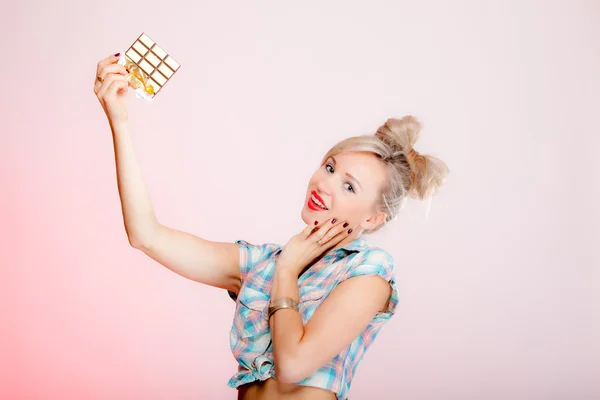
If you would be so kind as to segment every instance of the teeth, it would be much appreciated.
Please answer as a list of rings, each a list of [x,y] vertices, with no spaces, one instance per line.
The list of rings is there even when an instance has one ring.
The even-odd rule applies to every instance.
[[[321,207],[321,208],[326,209],[325,205],[320,202],[314,195],[311,195],[311,198],[313,201],[314,202]]]

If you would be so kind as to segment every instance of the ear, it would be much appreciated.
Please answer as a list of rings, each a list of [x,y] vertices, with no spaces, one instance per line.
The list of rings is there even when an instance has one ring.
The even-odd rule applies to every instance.
[[[379,211],[361,224],[361,227],[365,230],[371,230],[383,223],[384,223],[387,215],[384,211]]]

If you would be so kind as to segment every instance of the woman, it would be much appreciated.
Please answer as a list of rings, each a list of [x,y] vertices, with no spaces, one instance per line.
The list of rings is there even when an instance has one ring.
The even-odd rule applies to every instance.
[[[119,53],[98,62],[94,90],[108,118],[113,134],[119,190],[126,231],[131,245],[180,275],[205,284],[226,289],[237,304],[230,336],[232,351],[239,363],[239,371],[229,380],[229,386],[238,389],[238,399],[249,400],[283,399],[288,400],[317,400],[346,399],[354,373],[363,355],[384,324],[393,314],[398,301],[393,259],[386,251],[368,245],[362,234],[375,231],[395,217],[407,196],[430,197],[441,184],[448,172],[446,165],[435,157],[419,155],[412,147],[419,136],[420,126],[415,118],[390,119],[374,134],[342,140],[326,154],[320,167],[310,179],[301,216],[307,226],[283,247],[273,244],[253,245],[242,240],[232,243],[214,242],[166,227],[157,221],[135,157],[127,126],[126,92],[128,88],[125,68],[117,63]]]

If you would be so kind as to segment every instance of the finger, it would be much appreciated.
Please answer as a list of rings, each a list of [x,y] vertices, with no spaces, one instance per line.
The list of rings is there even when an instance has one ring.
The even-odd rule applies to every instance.
[[[347,229],[349,225],[347,221],[341,221],[334,224],[330,229],[322,229],[323,232],[319,234],[315,232],[315,236],[321,236],[317,239],[319,242],[322,246],[328,246],[330,243],[341,235],[346,237],[353,230]]]
[[[327,250],[325,249],[330,249],[336,246],[341,242],[350,236],[349,231],[352,232],[352,230],[351,229],[344,229],[336,235],[334,236],[330,239],[325,242],[322,243],[321,248]]]
[[[113,82],[118,81],[122,82],[127,83],[127,79],[125,76],[118,74],[108,74],[106,78],[104,80],[102,84],[98,89],[97,92],[97,98],[101,98],[105,96],[109,88]]]
[[[117,64],[111,64],[102,68],[102,69],[96,77],[95,82],[95,89],[99,89],[103,82],[110,73],[119,74],[125,76],[127,76],[129,72],[124,66]]]
[[[108,74],[106,78],[104,79],[102,84],[99,87],[95,88],[96,93],[98,98],[103,98],[101,97],[105,96],[107,90],[112,82],[116,80],[123,81],[127,82],[127,78],[119,74]]]
[[[331,219],[323,221],[320,224],[318,220],[315,220],[313,224],[309,224],[303,229],[302,234],[304,234],[305,239],[306,238],[312,234],[314,232],[319,229],[319,227],[323,226],[327,221],[331,221]]]
[[[316,227],[315,224],[311,225],[312,224],[308,224],[302,231],[301,233],[302,237],[307,238],[312,232],[315,228]],[[315,221],[315,223],[318,223],[318,221]]]
[[[126,81],[118,80],[114,80],[110,85],[107,90],[105,98],[110,99],[117,96],[120,92],[125,91],[128,89],[128,84]]]
[[[109,56],[104,59],[99,61],[97,65],[96,75],[97,74],[98,75],[102,69],[103,68],[108,65],[116,63],[119,59],[120,53],[115,53],[117,54],[111,55]]]
[[[110,73],[114,73],[124,75],[128,75],[128,71],[123,65],[117,64],[109,64],[111,65],[104,66],[99,72],[97,76],[103,79],[105,79],[108,74]]]
[[[326,227],[328,226],[327,225],[332,223],[333,220],[334,224],[337,220],[334,218],[330,218],[326,220],[325,220],[320,223],[318,222],[320,221],[314,221],[314,225],[309,225],[301,232],[304,234],[304,238],[306,239],[325,226]]]
[[[333,243],[333,246],[335,246],[345,239],[349,237],[354,232],[354,228],[346,227],[339,233],[330,240],[330,243]]]

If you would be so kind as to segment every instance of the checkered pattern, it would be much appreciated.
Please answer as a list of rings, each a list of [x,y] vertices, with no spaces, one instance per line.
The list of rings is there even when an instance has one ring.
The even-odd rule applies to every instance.
[[[328,389],[334,392],[338,399],[344,400],[348,398],[348,392],[357,367],[367,349],[374,340],[383,325],[394,314],[399,298],[393,271],[394,263],[390,254],[379,248],[369,246],[364,238],[360,237],[344,247],[332,250],[317,263],[299,277],[299,311],[305,324],[331,291],[346,278],[363,275],[380,275],[389,282],[393,289],[387,310],[382,313],[378,313],[364,330],[349,346],[314,373],[296,384]],[[280,245],[269,243],[255,246],[241,239],[235,242],[240,245],[240,268],[242,280],[242,287],[238,296],[232,293],[229,294],[236,302],[236,309],[230,336],[230,343],[233,354],[239,364],[239,372],[229,380],[228,385],[233,388],[258,380],[262,381],[275,376],[273,361],[273,350],[267,313],[276,260],[282,249]]]

